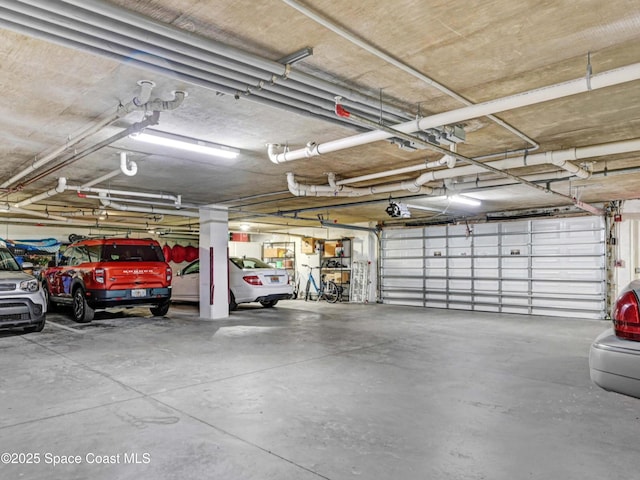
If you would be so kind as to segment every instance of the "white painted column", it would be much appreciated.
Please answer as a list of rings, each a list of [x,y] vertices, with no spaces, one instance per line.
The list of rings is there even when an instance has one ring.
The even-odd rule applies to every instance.
[[[200,209],[200,228],[199,249],[200,271],[199,279],[200,297],[199,310],[201,318],[210,319],[221,319],[229,317],[228,292],[228,243],[229,239],[228,226],[228,212],[225,208],[212,205]]]

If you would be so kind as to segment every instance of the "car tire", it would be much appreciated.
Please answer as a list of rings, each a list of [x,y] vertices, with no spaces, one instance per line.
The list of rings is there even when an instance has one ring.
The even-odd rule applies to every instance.
[[[41,322],[36,325],[25,327],[24,330],[27,333],[37,332],[41,332],[44,328],[45,324],[44,318]]]
[[[266,308],[271,308],[275,306],[278,302],[278,300],[272,300],[270,301],[262,301],[260,302],[263,307]]]
[[[51,297],[49,291],[48,286],[45,282],[42,286],[45,299],[46,309],[47,307],[47,312],[51,312],[55,311],[56,307],[56,305],[51,299]]]
[[[230,297],[229,304],[229,311],[234,311],[238,308],[238,304],[236,303],[234,294],[230,290],[229,297]]]
[[[150,308],[151,313],[155,316],[164,316],[168,313],[170,306],[171,302],[168,300],[164,302],[163,302],[156,306]]]
[[[95,311],[90,307],[86,301],[85,296],[85,292],[82,287],[78,287],[73,294],[73,302],[72,306],[73,316],[74,320],[79,323],[87,323],[92,321],[94,317]]]

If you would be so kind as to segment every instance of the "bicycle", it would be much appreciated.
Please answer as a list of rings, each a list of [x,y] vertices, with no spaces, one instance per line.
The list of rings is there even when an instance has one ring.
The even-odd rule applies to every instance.
[[[314,267],[304,264],[302,266],[310,269],[309,270],[305,291],[305,301],[309,300],[311,294],[310,289],[312,285],[316,293],[316,301],[323,299],[329,303],[335,303],[342,298],[342,287],[340,287],[334,282],[330,280],[325,282],[326,275],[322,275],[319,288],[312,274],[314,268],[319,269],[319,267]]]

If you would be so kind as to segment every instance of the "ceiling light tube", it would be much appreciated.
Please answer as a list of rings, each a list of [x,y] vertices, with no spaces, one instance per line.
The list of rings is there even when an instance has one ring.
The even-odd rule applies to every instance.
[[[481,201],[461,195],[453,195],[449,197],[449,201],[450,200],[457,203],[472,206],[479,206],[481,205]]]
[[[238,157],[239,151],[230,147],[215,144],[201,140],[191,138],[154,130],[147,129],[140,133],[131,135],[130,138],[139,141],[161,146],[214,156],[230,159],[234,159]]]

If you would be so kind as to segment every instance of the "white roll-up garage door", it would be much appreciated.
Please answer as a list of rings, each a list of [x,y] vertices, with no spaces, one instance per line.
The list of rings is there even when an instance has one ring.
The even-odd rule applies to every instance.
[[[443,308],[602,319],[606,317],[606,261],[605,226],[603,218],[592,216],[504,222],[468,225],[464,224],[393,230],[384,230],[382,238],[381,261],[381,294],[384,303]]]

